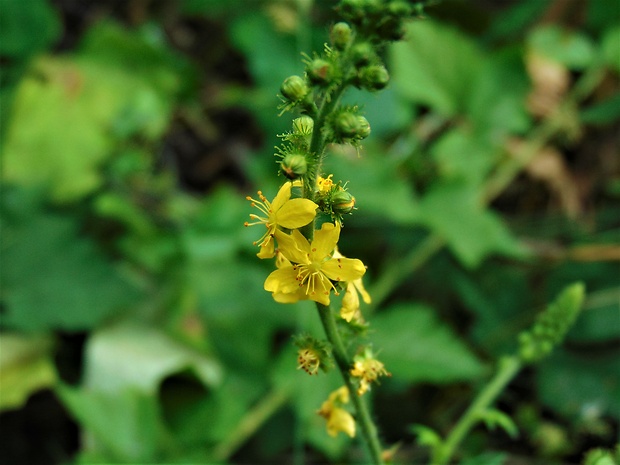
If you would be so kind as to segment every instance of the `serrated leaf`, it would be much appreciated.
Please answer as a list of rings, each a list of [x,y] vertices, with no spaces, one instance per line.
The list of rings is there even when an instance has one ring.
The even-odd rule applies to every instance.
[[[84,330],[99,324],[132,303],[139,295],[138,291],[113,265],[100,251],[94,242],[87,237],[78,235],[78,226],[76,220],[70,217],[37,210],[28,212],[20,212],[21,217],[15,218],[6,212],[3,218],[5,222],[3,230],[1,280],[2,297],[6,310],[3,322],[7,327],[31,331],[47,329]]]
[[[41,56],[32,66],[31,72],[20,83],[16,91],[12,114],[3,143],[4,153],[2,179],[25,186],[46,188],[55,201],[63,202],[78,199],[99,187],[102,183],[101,164],[112,155],[112,149],[120,138],[136,133],[149,139],[161,135],[166,125],[171,111],[174,95],[178,87],[178,78],[173,67],[162,64],[163,59],[147,47],[138,35],[125,32],[118,27],[103,24],[90,30],[82,51],[79,55],[63,57]]]
[[[484,366],[459,337],[447,325],[440,321],[432,309],[423,305],[401,304],[385,310],[373,317],[372,325],[373,331],[373,343],[381,349],[380,358],[388,370],[398,374],[398,378],[411,382],[423,382],[446,383],[477,378],[484,373]]]
[[[449,27],[432,21],[415,21],[407,25],[406,40],[394,44],[390,50],[390,60],[393,85],[403,97],[415,103],[428,106],[446,116],[453,116],[464,111],[475,78],[483,61],[483,55],[475,43],[469,38]]]
[[[484,411],[480,414],[480,418],[485,424],[487,428],[492,430],[499,426],[502,429],[513,439],[517,438],[519,434],[518,428],[512,419],[505,413],[497,409],[489,408]]]
[[[498,216],[491,211],[484,208],[479,201],[479,193],[476,188],[462,183],[439,184],[433,187],[422,199],[420,203],[420,221],[447,241],[449,247],[456,256],[466,267],[473,268],[477,266],[489,255],[496,254],[522,258],[525,256],[525,250],[501,222]]]
[[[52,346],[50,338],[46,336],[26,336],[8,333],[3,333],[0,337],[0,410],[19,408],[25,403],[30,395],[35,391],[53,386],[57,378],[52,356]]]

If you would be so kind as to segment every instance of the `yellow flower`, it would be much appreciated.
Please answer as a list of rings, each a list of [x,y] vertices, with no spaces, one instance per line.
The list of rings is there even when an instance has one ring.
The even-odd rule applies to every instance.
[[[309,348],[303,348],[298,351],[298,369],[303,369],[307,373],[311,375],[317,374],[320,366],[320,359],[319,355],[316,350]]]
[[[260,258],[272,258],[275,254],[274,242],[273,240],[274,236],[278,241],[282,237],[287,235],[280,228],[293,229],[305,226],[313,220],[316,214],[317,205],[309,199],[302,198],[290,199],[292,183],[287,182],[280,189],[273,202],[269,202],[262,192],[258,190],[259,200],[249,197],[245,197],[252,202],[252,206],[258,208],[264,216],[254,214],[250,214],[251,219],[255,220],[253,223],[245,222],[245,226],[250,226],[264,224],[267,230],[259,240],[254,242],[254,245],[260,245],[260,252],[256,255]]]
[[[332,288],[338,296],[337,290],[332,282],[351,281],[358,279],[365,273],[365,268],[361,260],[345,258],[333,258],[332,254],[339,238],[340,227],[330,223],[324,223],[321,230],[315,231],[314,238],[311,244],[297,229],[285,237],[278,237],[280,251],[284,257],[290,261],[288,265],[284,263],[269,275],[264,284],[264,289],[272,293],[275,300],[284,303],[290,303],[302,300],[313,300],[325,305],[330,304],[330,293]]]
[[[362,317],[360,310],[360,302],[358,293],[361,294],[363,301],[367,304],[371,304],[371,297],[365,289],[361,278],[354,280],[346,283],[346,290],[341,303],[340,316],[348,322],[351,322],[352,320],[361,321]],[[335,258],[346,258],[336,249],[333,256]]]
[[[324,177],[319,176],[317,180],[317,187],[319,192],[322,193],[329,193],[334,185],[332,178],[333,174],[331,174],[326,178],[322,178]]]
[[[383,363],[373,357],[372,351],[368,348],[361,354],[359,354],[354,357],[354,365],[350,372],[352,376],[359,378],[359,387],[357,392],[359,396],[370,390],[370,384],[375,381],[376,381],[379,376],[392,376],[385,368]]]
[[[338,405],[349,403],[349,392],[346,386],[343,386],[330,394],[327,401],[322,404],[321,408],[317,413],[327,420],[327,431],[330,436],[335,437],[339,432],[343,432],[351,437],[355,437],[355,421],[349,412]]]

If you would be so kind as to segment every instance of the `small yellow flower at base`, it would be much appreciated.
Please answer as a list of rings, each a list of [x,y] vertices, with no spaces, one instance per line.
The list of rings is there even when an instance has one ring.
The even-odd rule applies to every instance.
[[[290,303],[302,300],[312,300],[325,305],[329,305],[331,289],[338,295],[337,289],[332,282],[353,281],[360,278],[365,272],[365,267],[360,260],[345,258],[334,258],[332,254],[338,241],[340,232],[340,226],[329,223],[324,223],[321,230],[315,231],[314,238],[311,244],[297,229],[289,235],[279,238],[279,252],[292,264],[281,266],[269,275],[264,284],[264,289],[272,293],[274,300],[284,303]]]
[[[391,373],[387,372],[382,362],[374,358],[370,349],[366,349],[363,354],[354,356],[354,365],[350,372],[353,377],[359,378],[359,385],[357,393],[360,396],[369,390],[372,382],[376,381],[381,376],[391,376]]]
[[[326,428],[329,435],[335,437],[339,432],[343,432],[349,436],[354,438],[356,429],[355,421],[350,413],[340,406],[349,402],[349,392],[346,386],[343,386],[330,394],[327,401],[322,404],[321,408],[317,413],[327,420]]]
[[[303,369],[307,373],[311,375],[317,374],[320,366],[320,358],[318,353],[314,350],[310,348],[303,348],[298,351],[298,369]]]
[[[317,204],[308,199],[302,198],[290,199],[293,183],[287,181],[280,189],[273,202],[269,202],[262,192],[258,190],[259,201],[248,196],[246,199],[252,201],[252,206],[257,208],[264,216],[250,213],[250,217],[254,222],[244,222],[245,227],[263,224],[267,230],[259,240],[254,242],[254,245],[260,245],[260,250],[257,256],[262,259],[271,258],[275,255],[274,238],[278,240],[287,234],[278,228],[295,229],[306,225],[312,221],[316,215]]]
[[[341,303],[340,316],[348,322],[354,321],[362,322],[363,318],[360,311],[360,304],[359,295],[361,295],[364,302],[367,304],[371,304],[371,298],[364,286],[361,278],[346,283],[346,290]],[[344,258],[336,248],[333,257],[336,258]]]

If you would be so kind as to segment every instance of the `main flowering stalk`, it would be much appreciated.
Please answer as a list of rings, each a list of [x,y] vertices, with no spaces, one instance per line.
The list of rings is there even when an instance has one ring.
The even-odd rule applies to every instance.
[[[375,359],[370,346],[360,346],[355,357],[347,352],[336,318],[349,327],[347,338],[366,327],[360,308],[360,295],[366,304],[371,300],[362,283],[366,268],[361,260],[344,257],[337,249],[344,220],[355,208],[355,198],[348,192],[346,183],[336,182],[323,171],[328,144],[351,144],[359,150],[360,142],[370,134],[370,125],[356,105],[341,105],[342,94],[351,86],[370,91],[380,90],[388,84],[389,75],[380,58],[380,50],[387,42],[400,39],[403,34],[403,20],[420,12],[404,0],[342,0],[338,8],[345,20],[334,25],[323,53],[305,57],[305,75],[287,77],[281,87],[282,111],[300,110],[301,116],[293,121],[292,130],[280,136],[284,140],[276,150],[281,174],[288,179],[271,203],[259,190],[259,199],[248,198],[261,214],[252,214],[247,226],[263,226],[267,229],[255,243],[259,248],[258,257],[264,259],[275,258],[275,269],[265,280],[264,287],[278,303],[293,303],[304,300],[315,301],[327,341],[320,341],[311,336],[297,337],[299,367],[312,376],[333,365],[333,359],[343,378],[344,386],[332,393],[316,413],[325,418],[328,434],[333,436],[341,432],[353,437],[359,429],[374,463],[380,465],[384,463],[386,453],[383,449],[366,403],[362,397],[381,376],[390,376],[382,363]],[[332,299],[343,294],[340,313],[337,317],[331,307]],[[346,409],[349,402],[355,408],[354,416]]]

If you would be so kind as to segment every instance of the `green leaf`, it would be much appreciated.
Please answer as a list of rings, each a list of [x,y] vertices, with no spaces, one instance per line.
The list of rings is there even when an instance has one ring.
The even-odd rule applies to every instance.
[[[470,39],[459,32],[444,25],[431,21],[418,21],[409,23],[406,33],[407,40],[395,43],[390,50],[390,59],[393,85],[403,97],[417,104],[426,105],[445,116],[453,116],[464,111],[474,81],[484,58],[476,44]]]
[[[485,210],[479,200],[479,194],[478,190],[462,183],[436,184],[422,199],[419,206],[421,222],[446,240],[450,249],[464,265],[470,268],[474,268],[490,255],[496,253],[512,257],[524,258],[525,254],[524,249],[501,222],[498,216],[489,210]]]
[[[592,105],[583,109],[580,114],[580,118],[582,122],[588,124],[601,125],[610,124],[616,121],[620,118],[620,93],[616,93],[606,100]]]
[[[58,16],[48,1],[44,0],[29,0],[25,2],[21,0],[0,0],[0,39],[0,55],[5,56],[24,58],[48,47],[59,35],[61,31],[61,26]]]
[[[21,82],[16,91],[12,116],[3,145],[4,151],[2,179],[23,185],[47,188],[53,199],[60,202],[75,200],[89,194],[100,186],[103,180],[100,167],[111,155],[119,139],[137,133],[149,140],[160,136],[166,127],[179,84],[177,72],[173,65],[166,65],[164,58],[147,46],[138,34],[130,34],[117,27],[105,24],[92,29],[80,54],[72,57],[41,57],[33,64],[31,72]]]
[[[542,401],[557,412],[568,417],[577,418],[584,414],[584,406],[588,406],[590,415],[601,416],[610,415],[616,417],[620,414],[620,366],[618,362],[620,355],[617,349],[603,352],[597,351],[590,353],[583,351],[579,353],[558,349],[554,353],[542,362],[537,377],[537,383]],[[566,389],[566,380],[570,380],[570,389]]]
[[[105,391],[114,392],[130,389],[154,396],[161,381],[167,376],[189,369],[206,386],[213,387],[219,385],[222,377],[221,368],[214,359],[200,353],[173,340],[159,329],[143,325],[125,323],[101,329],[93,333],[86,346],[84,383],[87,388]]]
[[[450,327],[440,321],[431,308],[421,305],[400,304],[378,314],[373,319],[373,341],[377,347],[381,348],[380,358],[388,370],[398,374],[398,378],[411,382],[422,382],[445,383],[474,379],[484,374],[484,366]]]
[[[558,25],[545,25],[534,30],[529,36],[527,41],[529,46],[533,51],[567,66],[568,68],[579,70],[584,69],[591,64],[595,56],[595,47],[591,40],[583,34],[565,29]]]
[[[0,337],[0,410],[20,408],[32,393],[41,389],[48,388],[55,384],[57,377],[53,361],[52,346],[50,338],[46,336],[25,336],[9,333],[3,333]]]
[[[607,65],[617,73],[620,73],[620,25],[614,26],[605,31],[601,44],[603,56]]]
[[[139,292],[101,253],[95,243],[85,236],[78,235],[78,224],[73,218],[36,210],[19,212],[20,216],[3,215],[5,220],[2,245],[2,266],[0,272],[3,301],[6,307],[4,323],[7,327],[25,330],[62,329],[75,331],[88,329],[123,310],[137,298]]]
[[[519,431],[513,420],[505,413],[497,409],[489,408],[480,413],[480,418],[485,424],[487,428],[492,430],[499,427],[505,431],[512,439],[516,439],[519,435]]]
[[[126,463],[130,462],[147,463],[154,463],[157,459],[164,428],[155,397],[136,390],[128,389],[115,392],[94,391],[75,388],[65,385],[61,385],[55,390],[72,414],[92,437],[85,448],[93,449],[109,463]]]
[[[442,445],[443,441],[441,437],[437,432],[430,428],[423,425],[417,424],[410,427],[410,431],[415,434],[417,438],[416,442],[420,445],[429,447],[432,449],[436,449]]]

